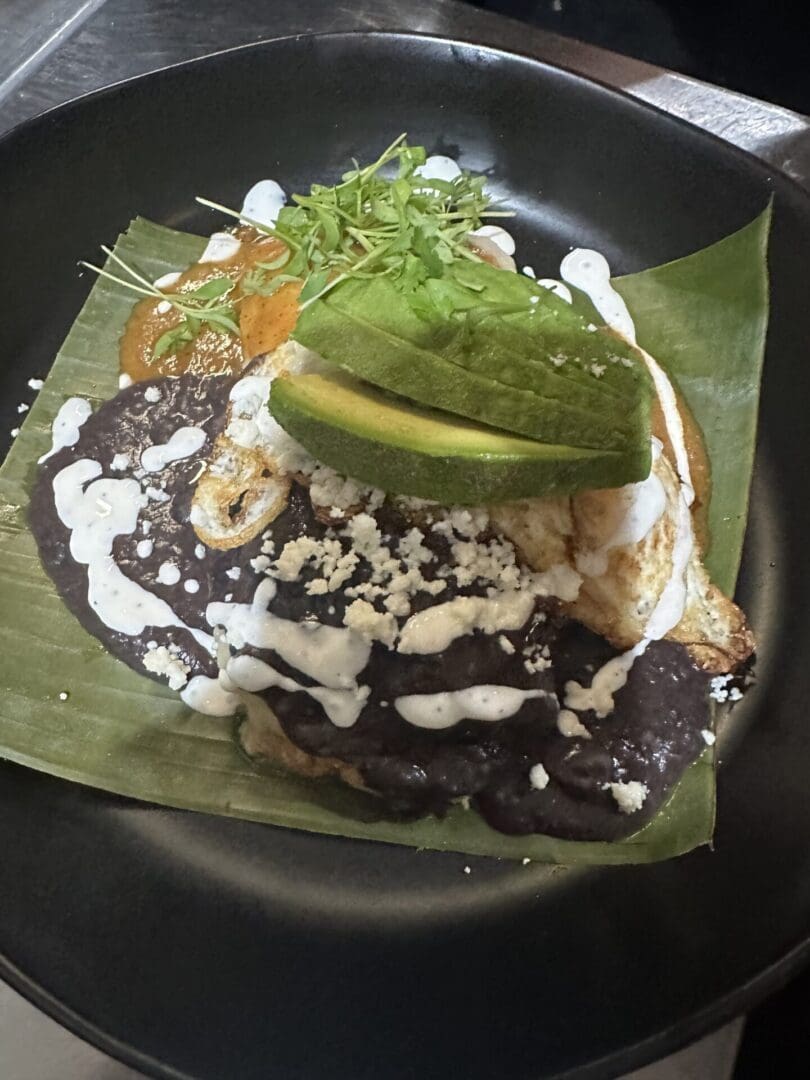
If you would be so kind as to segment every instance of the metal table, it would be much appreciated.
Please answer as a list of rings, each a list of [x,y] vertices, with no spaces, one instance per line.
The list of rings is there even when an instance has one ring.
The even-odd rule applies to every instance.
[[[560,65],[628,92],[729,141],[810,187],[810,120],[802,115],[653,66],[449,0],[274,0],[229,0],[228,4],[199,0],[192,6],[176,0],[3,0],[0,16],[0,134],[28,118],[85,92],[183,60],[267,38],[301,33],[359,29],[407,29],[498,46]],[[133,1080],[140,1075],[89,1046],[46,1017],[9,988],[0,983],[0,1075],[6,1080]],[[740,1019],[673,1057],[632,1074],[632,1080],[729,1080],[742,1025]]]

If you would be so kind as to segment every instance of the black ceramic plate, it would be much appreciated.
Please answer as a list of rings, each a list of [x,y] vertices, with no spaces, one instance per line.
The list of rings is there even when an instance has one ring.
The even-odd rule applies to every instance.
[[[272,174],[289,189],[338,172],[352,154],[367,160],[400,131],[490,173],[520,210],[516,228],[522,261],[550,270],[573,242],[603,249],[617,272],[633,271],[695,250],[749,221],[774,192],[773,306],[759,456],[740,594],[762,639],[759,686],[734,717],[735,738],[723,747],[716,848],[653,867],[561,872],[328,838],[130,803],[9,766],[0,769],[0,935],[6,978],[86,1038],[156,1075],[276,1080],[590,1077],[612,1074],[672,1049],[742,1009],[790,973],[807,954],[810,928],[810,672],[807,478],[810,472],[807,268],[810,263],[810,204],[801,190],[718,141],[599,85],[526,59],[433,39],[379,33],[284,40],[203,59],[82,99],[23,127],[0,143],[2,431],[12,428],[28,376],[46,370],[88,287],[74,266],[124,227],[135,212],[178,227],[209,231],[213,221],[192,203],[195,192],[212,193],[233,206],[251,181]]]

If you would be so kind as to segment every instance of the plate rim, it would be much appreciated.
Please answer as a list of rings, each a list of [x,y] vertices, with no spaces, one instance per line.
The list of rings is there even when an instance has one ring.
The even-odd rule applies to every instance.
[[[587,86],[596,86],[609,95],[623,100],[626,105],[643,114],[654,113],[666,123],[675,125],[743,160],[758,171],[766,182],[771,183],[774,173],[810,205],[810,189],[782,169],[756,156],[753,152],[737,145],[679,115],[670,112],[654,102],[650,102],[594,76],[587,75],[569,66],[538,58],[529,52],[459,37],[406,29],[357,29],[351,30],[316,31],[280,35],[217,50],[183,60],[171,62],[145,72],[126,77],[71,97],[18,122],[0,135],[0,149],[4,149],[6,143],[40,125],[57,120],[59,116],[82,106],[87,102],[109,96],[128,87],[164,74],[203,65],[221,57],[263,49],[273,45],[313,41],[376,39],[411,40],[477,50],[509,59],[517,59],[550,72],[562,73],[569,81]]]
[[[86,104],[112,97],[130,87],[170,73],[203,66],[222,57],[285,45],[334,40],[362,41],[367,39],[423,42],[430,45],[457,47],[528,64],[549,73],[562,74],[571,84],[597,88],[643,115],[654,114],[665,124],[684,130],[754,170],[773,192],[774,175],[810,208],[810,190],[789,174],[724,138],[627,91],[565,65],[545,60],[520,49],[425,31],[389,29],[357,29],[285,34],[233,46],[167,64],[76,95],[18,122],[0,136],[0,151],[21,137],[41,133],[47,137],[48,129],[62,117],[81,110]],[[556,1080],[594,1080],[655,1062],[697,1040],[760,1003],[810,965],[810,933],[755,976],[691,1015],[687,1019],[585,1065],[554,1075]],[[0,978],[43,1013],[97,1049],[128,1066],[160,1080],[195,1080],[192,1074],[182,1072],[109,1033],[51,993],[43,983],[29,976],[0,948]],[[61,785],[72,783],[50,776]],[[93,796],[96,790],[80,784]],[[192,813],[168,808],[173,813]]]

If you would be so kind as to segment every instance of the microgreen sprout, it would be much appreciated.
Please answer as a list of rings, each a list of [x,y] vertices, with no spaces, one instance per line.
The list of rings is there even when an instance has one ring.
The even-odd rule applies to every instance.
[[[303,283],[300,299],[303,307],[347,279],[386,275],[407,294],[430,277],[441,277],[446,266],[460,259],[479,262],[481,258],[466,244],[467,235],[488,218],[512,217],[511,212],[498,209],[484,188],[485,178],[464,172],[451,181],[421,176],[417,170],[427,161],[424,147],[409,146],[403,133],[372,163],[361,168],[356,162],[334,187],[313,183],[308,194],[293,194],[291,204],[281,209],[274,225],[262,224],[220,204],[198,196],[199,203],[255,227],[260,233],[282,240],[290,253],[284,265],[284,281],[296,279]],[[268,295],[284,283],[262,271],[277,268],[258,266],[241,285],[245,291]]]

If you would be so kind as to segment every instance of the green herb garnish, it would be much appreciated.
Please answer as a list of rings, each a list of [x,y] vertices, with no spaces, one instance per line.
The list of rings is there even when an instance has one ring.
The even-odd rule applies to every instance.
[[[240,335],[238,319],[234,301],[230,297],[235,285],[233,279],[226,275],[217,276],[188,291],[180,293],[167,293],[162,291],[109,248],[102,246],[104,253],[122,267],[129,276],[128,280],[85,261],[78,264],[142,296],[154,298],[172,305],[183,317],[180,323],[163,334],[153,346],[152,362],[194,341],[205,327],[220,333]]]
[[[250,220],[234,210],[198,196],[198,202],[240,220],[286,243],[290,254],[283,264],[286,280],[302,280],[301,304],[306,305],[348,278],[389,277],[401,292],[409,293],[429,278],[441,277],[446,266],[459,260],[481,261],[465,242],[468,234],[480,226],[484,218],[512,217],[512,212],[494,209],[491,196],[484,191],[485,178],[464,172],[452,182],[424,177],[415,172],[426,160],[425,147],[409,146],[403,133],[372,163],[361,168],[356,162],[336,186],[313,184],[308,195],[293,194],[293,205],[282,207],[274,227]],[[243,290],[267,296],[282,284],[262,271],[278,269],[276,264],[260,265],[243,280]],[[380,173],[387,166],[396,166],[396,176],[387,178]]]

